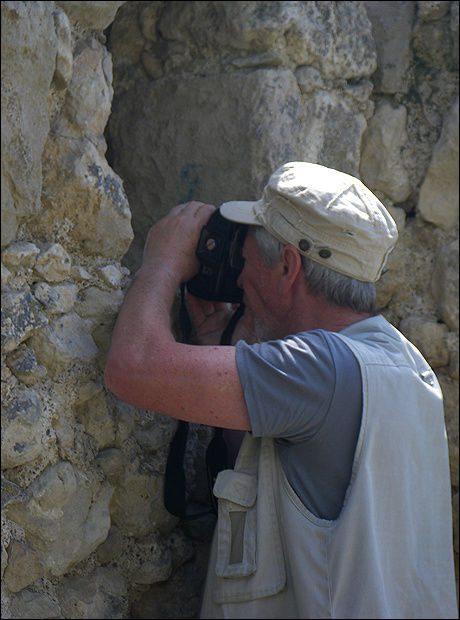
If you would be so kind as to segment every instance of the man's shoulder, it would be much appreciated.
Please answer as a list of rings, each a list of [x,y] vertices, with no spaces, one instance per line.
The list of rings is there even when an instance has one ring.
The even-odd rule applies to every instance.
[[[353,351],[349,346],[346,339],[340,338],[337,332],[320,329],[302,332],[290,338],[301,348],[303,346],[309,349],[314,350],[317,354],[323,352],[323,356],[330,356],[335,362],[348,359],[356,359]]]
[[[255,372],[260,368],[272,372],[278,370],[290,375],[299,376],[306,374],[310,377],[315,376],[317,380],[324,379],[335,381],[337,372],[345,372],[349,374],[355,371],[359,374],[359,365],[356,356],[345,340],[338,337],[336,332],[319,329],[292,334],[281,339],[271,340],[253,345],[238,343],[236,357],[239,366],[245,366],[246,371]]]

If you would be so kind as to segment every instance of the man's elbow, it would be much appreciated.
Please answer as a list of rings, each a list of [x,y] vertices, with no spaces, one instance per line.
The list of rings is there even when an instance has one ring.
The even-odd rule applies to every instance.
[[[138,375],[136,357],[127,353],[120,355],[115,354],[112,352],[109,353],[104,372],[104,380],[106,388],[124,401],[129,403],[132,401],[132,397],[136,390],[135,382]]]

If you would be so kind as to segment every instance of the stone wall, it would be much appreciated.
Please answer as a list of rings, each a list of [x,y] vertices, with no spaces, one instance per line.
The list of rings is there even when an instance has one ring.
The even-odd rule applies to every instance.
[[[8,618],[190,618],[196,616],[213,518],[181,523],[164,509],[162,499],[166,456],[177,422],[152,412],[135,410],[104,390],[102,374],[111,331],[132,272],[138,267],[147,228],[173,205],[194,198],[218,204],[228,199],[256,199],[271,172],[286,160],[310,160],[357,175],[378,194],[397,220],[401,240],[378,287],[378,309],[418,346],[435,370],[444,391],[452,475],[455,534],[458,526],[458,2],[2,2],[2,616]],[[202,454],[210,436],[209,429],[192,424],[186,462],[191,502],[207,503]],[[458,535],[454,538],[458,565]]]

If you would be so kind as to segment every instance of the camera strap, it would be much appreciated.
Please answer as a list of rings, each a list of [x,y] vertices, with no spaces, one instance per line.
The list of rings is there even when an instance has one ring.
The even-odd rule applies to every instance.
[[[189,423],[179,419],[175,434],[171,442],[166,467],[164,489],[164,504],[168,512],[185,520],[193,520],[212,513],[217,514],[217,502],[212,490],[216,479],[219,472],[228,468],[228,452],[222,428],[215,428],[214,435],[206,450],[206,467],[212,508],[195,513],[188,513],[186,507],[186,478],[184,468],[184,459],[189,429]],[[190,339],[191,323],[185,303],[185,285],[181,285],[180,319],[182,334],[182,340],[186,342]],[[220,345],[230,345],[234,329],[244,312],[244,305],[240,304],[223,333],[221,338]]]

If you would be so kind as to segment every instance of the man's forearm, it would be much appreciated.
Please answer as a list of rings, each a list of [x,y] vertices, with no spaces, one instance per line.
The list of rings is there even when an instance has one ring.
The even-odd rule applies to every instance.
[[[137,368],[145,363],[146,359],[152,355],[154,351],[168,343],[175,342],[171,329],[170,312],[179,281],[178,275],[162,266],[144,265],[136,274],[119,313],[114,329],[106,367],[106,380],[110,383],[114,381],[114,372],[136,372]]]
[[[213,210],[212,206],[193,202],[187,205],[180,205],[150,230],[144,249],[144,264],[136,274],[116,321],[107,361],[105,375],[106,386],[121,399],[137,408],[150,410],[184,420],[231,429],[250,430],[250,424],[236,364],[234,347],[196,346],[176,342],[171,329],[170,314],[178,286],[195,275],[200,267],[195,254],[196,245],[202,227]]]

